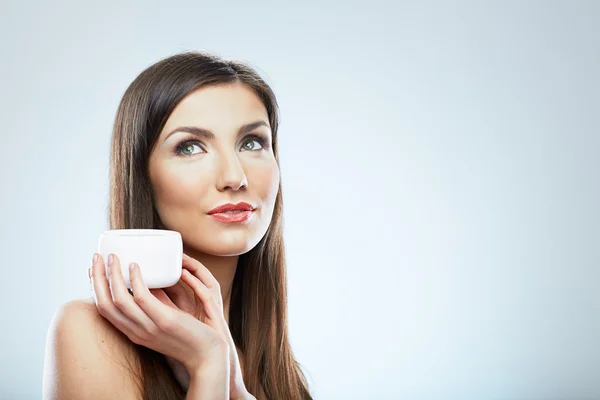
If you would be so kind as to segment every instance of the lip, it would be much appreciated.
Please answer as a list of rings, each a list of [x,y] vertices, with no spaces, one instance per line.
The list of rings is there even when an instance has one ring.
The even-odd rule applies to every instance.
[[[207,213],[210,215],[219,214],[224,213],[230,211],[239,211],[244,212],[242,211],[250,212],[254,211],[256,207],[255,207],[248,203],[244,202],[240,202],[236,204],[230,203],[224,204],[214,208]]]
[[[229,213],[217,213],[211,214],[211,217],[221,222],[230,223],[240,223],[248,220],[252,215],[254,211],[237,211]]]

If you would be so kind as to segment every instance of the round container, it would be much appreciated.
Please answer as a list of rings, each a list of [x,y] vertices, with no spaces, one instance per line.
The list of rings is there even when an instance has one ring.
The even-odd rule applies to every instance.
[[[136,262],[139,266],[143,280],[149,288],[162,288],[175,285],[181,277],[183,247],[181,234],[176,231],[152,229],[122,229],[118,230],[107,230],[100,234],[98,241],[98,253],[102,255],[105,265],[111,252],[119,258],[122,275],[128,289],[132,288],[129,278],[129,263]]]

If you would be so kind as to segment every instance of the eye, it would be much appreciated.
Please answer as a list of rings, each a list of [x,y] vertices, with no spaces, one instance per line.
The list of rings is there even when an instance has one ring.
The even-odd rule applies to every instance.
[[[206,152],[201,145],[202,144],[198,140],[185,140],[176,145],[174,151],[176,155],[181,156],[191,156],[197,154]],[[266,139],[255,135],[251,135],[246,137],[241,148],[241,151],[257,151],[262,150],[266,148],[268,143]],[[201,150],[199,151],[194,151],[194,146]]]
[[[242,150],[245,151],[255,151],[260,150],[264,148],[265,141],[263,138],[256,136],[251,136],[247,137],[243,145],[242,146]]]
[[[195,146],[199,148],[199,149],[203,151],[202,147],[200,146],[198,141],[192,140],[186,140],[181,142],[177,145],[175,149],[175,153],[179,155],[190,156],[188,155],[198,154],[193,152],[193,147]]]

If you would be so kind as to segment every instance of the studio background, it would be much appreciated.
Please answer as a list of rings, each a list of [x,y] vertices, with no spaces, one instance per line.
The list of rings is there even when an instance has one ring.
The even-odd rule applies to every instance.
[[[600,3],[594,1],[304,2],[300,5],[265,2],[156,2],[106,1],[100,3],[3,1],[0,7],[0,114],[2,125],[0,152],[1,206],[0,399],[40,399],[46,332],[54,311],[64,302],[90,295],[86,273],[100,233],[107,228],[108,163],[111,128],[119,100],[130,82],[148,65],[180,51],[199,49],[250,62],[271,84],[281,105],[280,148],[288,270],[290,335],[294,352],[306,371],[316,399],[600,399],[600,122]]]

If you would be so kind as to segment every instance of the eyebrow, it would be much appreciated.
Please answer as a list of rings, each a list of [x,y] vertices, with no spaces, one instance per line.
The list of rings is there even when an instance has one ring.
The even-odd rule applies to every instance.
[[[215,138],[215,134],[208,129],[199,127],[191,126],[182,126],[174,129],[165,137],[165,140],[172,135],[177,132],[186,132],[205,139],[211,140]],[[243,135],[259,127],[264,126],[270,129],[270,126],[266,122],[262,120],[242,125],[238,131],[238,137]]]

